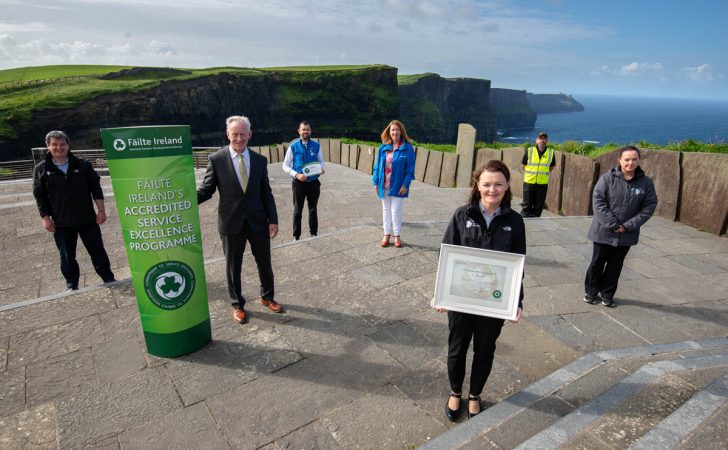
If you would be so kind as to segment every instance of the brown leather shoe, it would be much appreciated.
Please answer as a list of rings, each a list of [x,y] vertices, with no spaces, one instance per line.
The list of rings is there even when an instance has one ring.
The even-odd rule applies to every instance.
[[[244,323],[246,319],[247,315],[244,309],[235,307],[233,307],[233,317],[236,322],[240,323]]]
[[[274,300],[266,300],[261,298],[261,303],[265,306],[269,308],[272,312],[276,313],[280,313],[283,309],[281,305],[279,304]]]

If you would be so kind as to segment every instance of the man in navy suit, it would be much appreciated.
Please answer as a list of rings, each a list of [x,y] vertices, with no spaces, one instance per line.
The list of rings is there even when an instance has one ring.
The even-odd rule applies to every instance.
[[[274,300],[274,277],[271,261],[271,247],[270,240],[278,234],[278,222],[277,211],[268,176],[266,158],[249,150],[247,144],[252,135],[250,120],[243,116],[231,116],[226,120],[227,134],[230,144],[209,156],[206,172],[202,183],[197,192],[198,204],[211,198],[215,191],[219,190],[218,221],[218,230],[220,234],[226,259],[226,269],[229,294],[233,301],[233,319],[242,324],[246,319],[245,300],[242,294],[241,271],[246,242],[250,242],[251,250],[256,261],[260,282],[261,303],[277,314],[282,311],[282,307]]]

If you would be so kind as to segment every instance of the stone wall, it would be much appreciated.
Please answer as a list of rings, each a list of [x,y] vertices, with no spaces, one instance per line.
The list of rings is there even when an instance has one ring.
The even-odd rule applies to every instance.
[[[517,197],[523,198],[523,168],[521,163],[524,152],[522,147],[517,148],[510,148],[502,149],[502,160],[509,168],[511,175],[510,185],[512,194]]]
[[[555,165],[549,176],[549,181],[546,202],[546,207],[548,210],[558,214],[562,208],[562,199],[564,171],[564,154],[558,151],[554,153]]]
[[[642,155],[640,165],[647,175],[653,179],[659,201],[655,215],[671,220],[676,220],[714,234],[725,234],[728,223],[728,166],[728,154],[686,153],[641,148]],[[592,215],[591,195],[599,176],[618,165],[618,154],[616,150],[593,158],[556,151],[555,156],[556,165],[550,175],[546,204],[548,210],[564,216]],[[523,173],[522,163],[523,147],[496,149],[481,148],[470,152],[474,157],[473,166],[465,170],[461,165],[463,160],[460,154],[434,151],[421,147],[416,147],[415,179],[436,186],[445,188],[462,187],[457,174],[463,170],[473,171],[489,160],[501,160],[509,167],[511,174],[511,189],[514,197],[522,197]],[[319,139],[325,161],[344,165],[372,175],[378,149],[364,145],[342,144],[337,139]],[[281,144],[274,147],[250,147],[255,151],[261,153],[272,163],[283,161],[287,144]]]
[[[427,166],[425,173],[424,182],[435,186],[439,186],[443,157],[443,152],[433,151],[429,151],[429,155],[428,159]]]
[[[722,154],[694,153],[682,153],[682,180],[678,205],[678,217],[679,221],[714,234],[725,234],[728,221],[728,155]]]
[[[563,173],[561,195],[561,211],[563,215],[572,216],[578,216],[589,215],[592,213],[591,196],[598,174],[598,165],[593,159],[584,156],[568,153],[563,153]]]
[[[685,153],[647,149],[642,149],[640,166],[653,179],[659,200],[655,215],[661,217],[682,222],[715,234],[725,234],[728,221],[728,165],[728,154]],[[616,151],[604,154],[594,159],[578,155],[556,151],[555,156],[556,164],[549,178],[549,186],[545,208],[555,213],[568,216],[592,215],[591,194],[599,176],[617,165],[618,156]],[[442,188],[463,187],[457,180],[462,159],[460,154],[434,151],[421,147],[416,147],[415,179]],[[344,165],[371,174],[378,150],[374,147],[352,144],[341,144],[337,139],[320,139],[325,161]],[[522,163],[523,146],[501,149],[474,149],[475,159],[470,173],[489,160],[501,160],[509,167],[511,174],[511,189],[514,197],[522,197],[523,173]],[[284,159],[285,145],[279,145],[274,148],[263,147],[254,149],[268,158],[270,162],[280,162]]]
[[[725,234],[728,220],[728,154],[686,153],[648,149],[642,149],[640,167],[653,179],[659,201],[654,215],[672,220],[676,220],[715,234]],[[599,176],[618,165],[618,155],[616,150],[593,159],[580,155],[558,152],[554,153],[556,164],[549,178],[549,186],[546,202],[547,209],[555,213],[568,216],[592,215],[591,195]],[[442,188],[463,187],[457,180],[462,160],[459,154],[434,151],[421,147],[416,147],[415,179]],[[326,161],[343,165],[371,174],[379,149],[363,145],[343,144],[337,139],[319,139]],[[501,160],[509,167],[511,174],[511,189],[514,197],[522,197],[523,171],[522,164],[523,146],[501,149],[478,149],[470,153],[476,156],[470,173],[489,160]],[[283,161],[287,144],[281,144],[274,147],[250,147],[255,151],[261,153],[272,163]]]

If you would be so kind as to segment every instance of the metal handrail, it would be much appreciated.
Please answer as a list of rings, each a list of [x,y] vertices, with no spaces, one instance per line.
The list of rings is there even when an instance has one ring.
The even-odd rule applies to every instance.
[[[44,158],[47,151],[45,147],[31,148],[34,160],[23,160],[4,162],[0,162],[0,180],[15,180],[32,178],[34,166]],[[104,174],[108,174],[108,165],[104,149],[85,149],[83,150],[73,150],[74,154],[82,158],[91,162],[94,168]],[[195,168],[205,168],[207,164],[208,155],[217,150],[217,148],[203,147],[193,147],[193,160]]]
[[[32,160],[23,160],[21,161],[0,162],[0,180],[15,180],[32,178],[34,165]]]

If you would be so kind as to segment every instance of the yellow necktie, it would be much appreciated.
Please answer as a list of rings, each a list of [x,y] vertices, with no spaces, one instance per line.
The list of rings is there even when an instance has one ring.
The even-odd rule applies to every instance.
[[[243,156],[240,152],[238,155],[239,161],[239,168],[241,176],[242,184],[242,188],[243,192],[245,192],[248,182],[248,174],[243,160]]]

